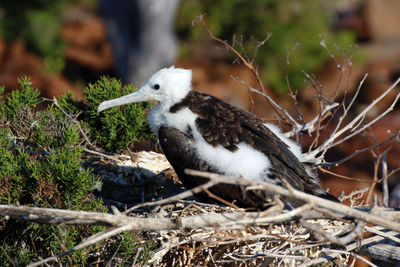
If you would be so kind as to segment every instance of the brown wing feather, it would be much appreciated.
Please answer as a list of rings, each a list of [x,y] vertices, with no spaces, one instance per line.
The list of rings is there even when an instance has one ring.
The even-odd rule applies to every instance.
[[[293,153],[289,150],[288,146],[266,127],[261,119],[253,114],[245,111],[239,108],[213,96],[194,91],[191,91],[185,99],[171,108],[170,112],[177,112],[182,108],[187,107],[193,112],[197,114],[196,125],[200,133],[209,144],[216,146],[220,145],[233,152],[237,150],[237,143],[245,142],[255,149],[264,153],[271,160],[271,165],[269,178],[275,180],[278,185],[286,186],[283,180],[286,180],[293,188],[313,194],[328,198],[334,198],[321,188],[317,180],[307,174],[304,166]]]

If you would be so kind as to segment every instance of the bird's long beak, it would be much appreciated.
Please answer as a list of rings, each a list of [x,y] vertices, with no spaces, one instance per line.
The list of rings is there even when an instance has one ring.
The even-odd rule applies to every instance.
[[[148,95],[144,93],[144,90],[139,89],[133,93],[126,95],[122,97],[102,102],[98,107],[97,109],[97,113],[99,113],[104,110],[113,107],[134,103],[151,100],[152,99],[149,99]]]

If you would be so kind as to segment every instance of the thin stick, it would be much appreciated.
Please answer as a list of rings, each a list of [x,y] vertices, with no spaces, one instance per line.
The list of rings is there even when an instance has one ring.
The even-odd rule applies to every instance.
[[[374,165],[374,169],[373,182],[370,187],[368,193],[366,200],[367,203],[369,203],[372,197],[374,190],[375,187],[378,182],[378,175],[379,163],[381,159],[382,155],[381,153],[377,158]]]
[[[352,177],[347,176],[336,173],[328,170],[321,167],[319,167],[318,170],[325,173],[336,176],[336,177],[341,178],[346,180],[350,180],[360,182],[370,183],[374,183],[376,182],[369,179],[363,179]],[[378,180],[379,183],[382,180]]]
[[[382,173],[381,176],[383,180],[382,186],[383,192],[382,191],[383,197],[383,205],[384,207],[388,207],[389,205],[389,195],[388,180],[387,176],[388,172],[387,167],[387,162],[386,153],[384,152],[382,157],[381,164]]]
[[[301,128],[302,126],[296,122],[296,120],[283,108],[273,100],[270,96],[265,93],[260,91],[260,90],[254,88],[249,85],[244,81],[235,76],[231,76],[234,80],[239,82],[246,86],[250,91],[257,93],[261,95],[266,98],[269,102],[275,109],[279,110],[279,112],[283,113],[294,129],[295,128]],[[279,114],[281,113],[276,113]]]
[[[259,86],[262,92],[266,93],[263,83],[256,67],[248,60],[244,57],[234,48],[226,42],[223,40],[215,36],[205,23],[202,17],[199,17],[196,21],[200,22],[203,27],[207,32],[209,34],[210,38],[220,43],[226,47],[234,53],[240,60],[251,72],[255,77]],[[267,102],[278,116],[284,121],[287,121],[271,102]],[[268,35],[267,37],[262,43],[268,40]]]
[[[217,184],[215,181],[209,181],[206,183],[189,190],[183,192],[165,199],[149,202],[139,204],[132,207],[123,212],[126,214],[134,210],[142,207],[160,205],[168,203],[176,202],[177,201],[188,197],[206,190],[211,187]]]
[[[365,152],[370,151],[379,147],[387,143],[395,138],[400,135],[400,131],[398,132],[397,132],[385,140],[379,143],[369,147],[362,149],[357,150],[352,153],[346,157],[338,161],[332,162],[323,162],[318,165],[320,166],[328,167],[337,166],[347,161],[357,155]]]
[[[383,237],[391,240],[398,243],[400,246],[400,238],[395,237],[393,233],[391,234],[387,232],[379,231],[385,229],[381,227],[373,227],[365,226],[365,230],[367,231]],[[397,232],[396,234],[398,234]]]
[[[209,197],[213,198],[222,203],[235,209],[241,209],[233,203],[231,203],[214,194],[207,189],[204,189],[204,190],[207,194]]]
[[[117,158],[113,156],[108,155],[98,151],[87,149],[89,148],[83,148],[83,151],[88,153],[96,155],[113,160],[119,163],[123,163],[123,161],[122,161]]]

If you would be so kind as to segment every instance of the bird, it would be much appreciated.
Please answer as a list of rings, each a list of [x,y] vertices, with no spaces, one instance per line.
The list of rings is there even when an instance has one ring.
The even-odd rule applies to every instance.
[[[230,177],[244,177],[255,181],[268,183],[285,187],[289,187],[330,200],[338,201],[336,197],[330,194],[322,188],[318,180],[317,176],[305,162],[300,145],[285,137],[278,127],[270,123],[266,123],[256,115],[216,97],[192,89],[192,71],[188,69],[176,68],[172,66],[160,70],[151,76],[143,86],[133,93],[100,103],[97,110],[98,114],[108,108],[146,101],[154,101],[158,104],[152,108],[147,120],[152,131],[158,138],[162,151],[174,169],[178,177],[188,190],[207,182],[206,178],[186,174],[184,169],[191,169],[221,174]],[[219,184],[210,188],[210,192],[228,202],[240,207],[264,208],[273,202],[275,194],[267,191],[253,190],[248,191],[239,185],[225,184]],[[197,196],[202,200],[208,201],[211,197],[203,192]],[[294,199],[285,199],[293,206],[299,206],[301,203]]]

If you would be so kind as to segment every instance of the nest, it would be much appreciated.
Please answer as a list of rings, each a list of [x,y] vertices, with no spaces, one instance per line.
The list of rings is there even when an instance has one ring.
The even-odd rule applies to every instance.
[[[320,217],[330,217],[319,219],[310,219],[313,215],[305,216],[274,222],[273,220],[265,223],[256,220],[252,223],[244,223],[234,220],[223,223],[214,225],[210,223],[205,227],[200,227],[158,230],[147,230],[141,231],[142,235],[158,242],[158,248],[148,261],[160,266],[201,266],[205,265],[222,266],[228,265],[243,266],[310,266],[316,264],[350,265],[357,258],[361,259],[357,252],[363,246],[360,242],[364,237],[365,225],[324,213],[318,213]],[[140,194],[136,199],[141,199],[145,203],[134,206],[125,204],[125,210],[129,216],[147,218],[167,218],[173,221],[179,221],[185,218],[196,218],[205,220],[226,214],[259,214],[259,218],[272,217],[290,213],[278,199],[276,204],[267,210],[255,212],[224,205],[201,203],[192,196],[188,200],[184,200],[179,197],[168,197],[183,191],[183,188],[165,157],[161,154],[153,152],[141,152],[128,155],[114,155],[114,160],[102,158],[100,164],[94,164],[94,170],[101,175],[106,183],[111,181],[130,191],[129,194]],[[362,191],[348,196],[354,205],[362,195]],[[306,214],[315,210],[311,205],[303,209]],[[123,197],[126,193],[117,190]],[[165,200],[155,201],[161,197]]]
[[[260,264],[266,264],[276,266],[297,266],[318,258],[324,253],[326,242],[319,242],[309,230],[294,222],[276,224],[272,223],[266,224],[256,224],[248,225],[240,229],[229,230],[213,229],[180,230],[160,231],[149,233],[152,237],[160,242],[160,247],[150,260],[156,262],[161,266],[199,266],[210,265],[219,266],[227,264],[234,264],[238,266],[254,266]],[[178,202],[178,203],[160,208],[167,217],[183,217],[188,216],[232,212],[231,208],[224,208],[213,205],[206,205],[194,202]],[[325,230],[332,234],[339,233],[345,223],[328,220],[318,220]],[[346,254],[335,259],[335,264],[349,264],[349,258]]]
[[[110,244],[115,241],[114,236],[126,231],[135,231],[135,237],[154,240],[158,246],[146,261],[158,266],[201,266],[205,265],[222,266],[311,266],[320,264],[345,266],[350,265],[356,260],[361,260],[372,266],[377,266],[360,255],[366,255],[374,259],[392,263],[400,262],[400,211],[381,207],[351,207],[314,196],[292,189],[287,189],[274,185],[256,182],[242,178],[234,178],[208,173],[194,172],[211,180],[205,184],[190,190],[183,190],[180,184],[163,155],[152,152],[141,152],[128,155],[104,155],[100,158],[88,158],[86,165],[91,165],[94,171],[103,177],[103,193],[108,195],[103,198],[115,214],[22,206],[0,205],[0,215],[6,219],[15,218],[43,223],[58,224],[85,224],[110,226],[110,227],[87,238],[67,251],[41,260],[29,266],[38,266],[56,260],[63,256],[103,240]],[[220,182],[235,184],[247,189],[267,190],[275,192],[276,196],[271,206],[265,210],[247,210],[228,205],[226,206],[199,202],[193,197],[193,193],[202,191]],[[288,209],[280,199],[279,195],[287,197],[296,198],[306,204],[299,207]],[[347,197],[354,206],[366,190],[353,193]],[[119,262],[114,253],[110,259]],[[143,250],[138,249],[135,259]],[[128,202],[126,197],[131,197],[132,204]]]

